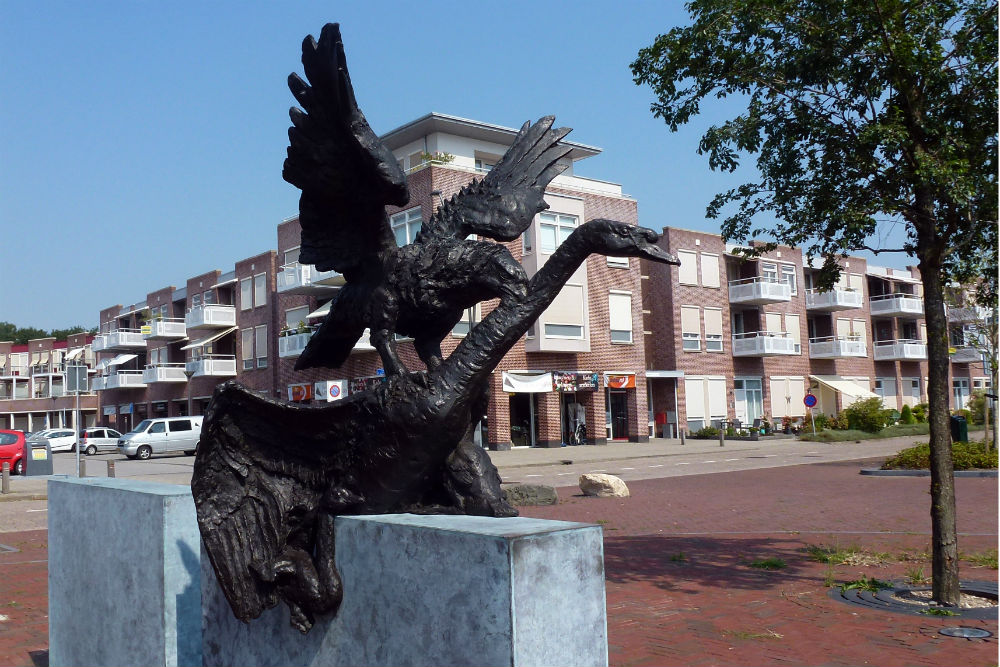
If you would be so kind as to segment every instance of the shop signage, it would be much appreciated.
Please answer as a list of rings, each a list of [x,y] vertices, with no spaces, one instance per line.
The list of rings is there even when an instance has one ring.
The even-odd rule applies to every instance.
[[[292,384],[288,386],[288,397],[290,401],[299,402],[313,399],[313,384]]]
[[[553,383],[552,374],[548,372],[531,372],[527,371],[519,372],[510,372],[504,371],[502,374],[502,383],[503,391],[510,393],[547,393],[552,391]]]
[[[108,416],[112,416],[116,414],[116,406],[112,405],[108,406],[103,406],[103,415]]]
[[[133,403],[128,403],[130,404],[125,404],[119,405],[119,414],[132,414],[134,405]]]
[[[152,333],[152,326],[147,324],[148,325],[142,325],[140,328],[140,333],[143,335],[151,335]]]
[[[352,394],[365,391],[377,387],[388,379],[384,376],[372,376],[370,377],[354,378],[349,381],[349,393]]]
[[[552,373],[552,386],[554,391],[563,392],[594,391],[598,388],[599,378],[598,373],[571,371],[557,371]]]
[[[347,380],[318,381],[314,385],[314,394],[317,400],[325,401],[329,402],[338,400],[347,395]]]
[[[616,374],[606,373],[604,376],[604,386],[613,389],[636,389],[635,378],[635,374],[631,373],[625,374]]]

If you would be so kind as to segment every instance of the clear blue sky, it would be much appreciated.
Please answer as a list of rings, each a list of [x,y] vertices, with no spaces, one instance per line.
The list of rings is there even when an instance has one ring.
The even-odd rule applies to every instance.
[[[231,270],[235,262],[276,246],[276,223],[297,212],[298,191],[280,178],[292,97],[285,84],[289,72],[301,72],[300,45],[305,34],[318,35],[324,22],[340,22],[357,98],[373,129],[381,134],[433,110],[511,127],[552,112],[559,124],[575,128],[570,138],[605,150],[577,166],[580,175],[618,182],[639,201],[640,223],[655,230],[670,225],[718,232],[718,222],[705,219],[705,207],[713,194],[745,179],[713,172],[695,151],[701,131],[724,110],[711,110],[676,135],[650,113],[651,91],[633,85],[628,66],[640,48],[687,17],[680,2],[169,2],[34,2],[0,1],[0,265],[0,320],[44,329],[97,325],[99,309],[143,300],[146,293],[167,285],[183,286],[188,277],[213,269]]]

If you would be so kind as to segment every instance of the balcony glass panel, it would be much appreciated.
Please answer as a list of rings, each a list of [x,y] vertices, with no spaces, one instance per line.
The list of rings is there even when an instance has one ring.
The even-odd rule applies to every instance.
[[[142,335],[146,339],[168,339],[175,338],[179,339],[187,336],[185,319],[175,318],[171,319],[163,319],[153,320],[147,323],[150,329],[150,333]]]
[[[888,294],[870,297],[870,310],[872,316],[922,316],[924,311],[922,297],[906,294]]]
[[[192,373],[192,377],[209,376],[223,376],[230,377],[236,375],[236,359],[235,355],[214,355],[207,355],[199,359],[186,362],[185,366],[188,372]]]
[[[185,315],[185,324],[188,329],[207,328],[228,328],[236,325],[236,307],[231,305],[208,304],[194,307]]]
[[[813,338],[809,339],[809,358],[822,359],[850,357],[867,357],[867,344],[859,337],[830,337]]]
[[[733,334],[733,356],[764,356],[793,355],[797,354],[794,341],[787,332],[778,332],[759,331]]]
[[[731,303],[754,305],[763,305],[772,303],[787,302],[791,300],[791,287],[788,283],[779,281],[773,278],[757,276],[757,277],[729,281],[729,299]]]
[[[863,307],[863,296],[860,291],[842,288],[837,288],[823,292],[814,289],[806,290],[806,308],[814,310],[831,311],[859,308]]]
[[[876,361],[883,360],[923,360],[927,358],[926,345],[923,341],[917,340],[888,340],[886,341],[876,341],[874,349],[874,358]]]
[[[185,363],[175,363],[171,364],[157,364],[147,365],[143,371],[143,380],[145,383],[168,382],[186,382],[185,367]]]

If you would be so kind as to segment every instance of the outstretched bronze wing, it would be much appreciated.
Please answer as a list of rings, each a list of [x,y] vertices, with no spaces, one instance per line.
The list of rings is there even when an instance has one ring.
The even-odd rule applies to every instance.
[[[553,178],[566,169],[567,165],[558,161],[570,153],[572,147],[558,143],[572,130],[568,128],[552,129],[554,116],[545,116],[534,124],[524,123],[505,155],[482,180],[474,181],[442,205],[429,222],[423,225],[418,241],[427,241],[435,237],[450,236],[461,238],[475,234],[502,241],[513,241],[529,226],[534,215],[548,208],[543,199],[544,191]]]
[[[395,246],[384,208],[386,204],[403,205],[410,199],[405,176],[392,153],[373,132],[357,105],[347,66],[338,23],[323,27],[318,44],[310,34],[302,43],[302,62],[309,85],[294,73],[289,76],[289,87],[304,111],[293,107],[290,112],[289,146],[282,177],[301,190],[299,216],[302,230],[300,262],[315,265],[320,270],[337,270],[350,280],[353,270],[372,263],[373,256]]]

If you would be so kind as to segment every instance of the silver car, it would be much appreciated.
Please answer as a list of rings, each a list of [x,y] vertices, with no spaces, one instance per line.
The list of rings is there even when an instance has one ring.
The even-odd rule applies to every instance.
[[[100,451],[117,451],[117,444],[122,435],[116,430],[104,427],[90,427],[80,431],[80,443],[81,451],[89,455],[93,455]]]
[[[192,456],[195,452],[200,438],[203,416],[186,417],[156,418],[144,420],[131,431],[120,438],[117,445],[118,451],[131,459],[137,458],[143,460],[149,459],[152,455],[176,452],[182,452]]]
[[[70,429],[51,429],[32,435],[27,441],[35,447],[40,447],[48,443],[50,447],[50,452],[71,451],[75,451],[76,435],[74,431]]]

